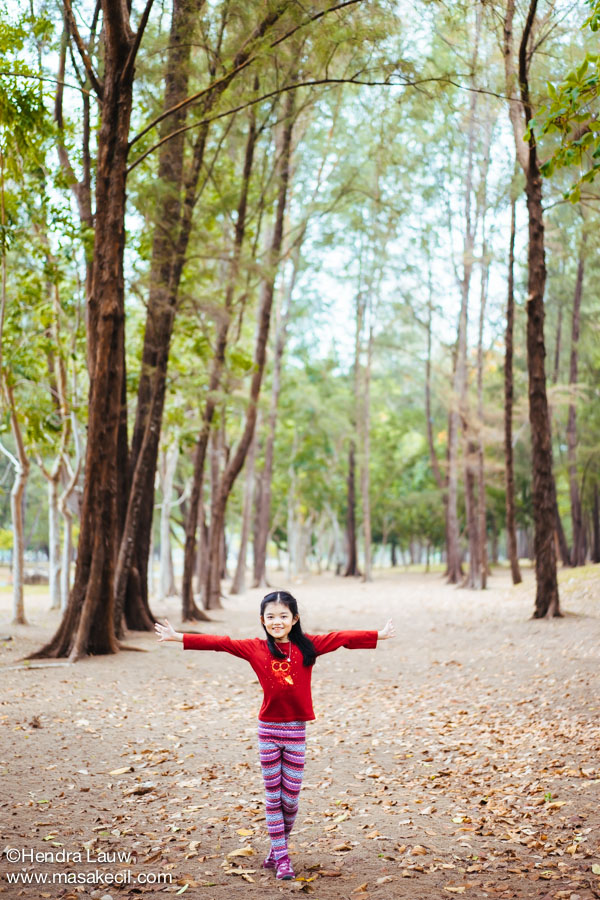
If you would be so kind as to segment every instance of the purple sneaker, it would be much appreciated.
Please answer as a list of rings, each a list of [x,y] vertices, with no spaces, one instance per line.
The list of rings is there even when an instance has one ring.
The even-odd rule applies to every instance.
[[[276,869],[277,863],[273,854],[272,847],[269,851],[269,853],[263,862],[261,866],[265,869]]]
[[[289,880],[294,878],[295,874],[292,867],[291,862],[288,856],[287,856],[277,860],[277,869],[276,878],[280,880]]]

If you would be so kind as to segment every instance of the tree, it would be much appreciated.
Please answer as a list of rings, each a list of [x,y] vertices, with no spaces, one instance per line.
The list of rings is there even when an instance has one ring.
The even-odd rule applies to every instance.
[[[513,380],[513,347],[514,325],[514,268],[516,221],[516,198],[513,192],[511,199],[511,219],[508,264],[507,297],[504,373],[504,444],[505,466],[506,512],[507,553],[510,564],[513,584],[522,582],[518,558],[515,521],[515,497],[513,451],[513,401],[514,397]]]
[[[90,373],[89,419],[81,523],[75,579],[65,614],[55,636],[31,658],[67,656],[74,661],[89,653],[112,653],[118,649],[114,616],[114,575],[119,531],[117,510],[118,456],[118,435],[122,412],[122,392],[124,375],[124,286],[123,265],[126,171],[135,61],[153,1],[148,0],[136,32],[132,31],[129,10],[123,5],[102,1],[104,62],[103,76],[100,80],[80,38],[69,0],[65,0],[65,12],[76,40],[83,64],[99,101],[101,118],[96,166],[96,204],[92,277],[88,303],[88,329]]]
[[[586,554],[586,545],[578,477],[576,452],[577,444],[576,398],[571,395],[568,412],[567,436],[569,480],[572,525],[573,531],[572,562],[575,566],[585,564]],[[583,230],[579,251],[572,314],[571,347],[569,373],[569,384],[572,391],[576,391],[578,376],[578,349],[580,333],[580,321],[585,259],[586,232]]]
[[[556,567],[556,552],[554,542],[554,497],[552,467],[552,448],[546,388],[544,327],[544,292],[546,277],[544,249],[544,224],[541,179],[536,140],[533,131],[529,131],[527,145],[523,138],[533,113],[529,84],[532,33],[536,18],[537,0],[530,0],[518,52],[518,73],[515,72],[513,42],[514,0],[507,1],[504,28],[504,46],[506,87],[509,98],[509,111],[514,137],[518,162],[524,172],[529,224],[527,328],[527,357],[529,380],[529,415],[531,427],[533,504],[535,528],[535,545],[536,595],[534,617],[559,616],[560,612]],[[518,83],[519,97],[514,89]]]

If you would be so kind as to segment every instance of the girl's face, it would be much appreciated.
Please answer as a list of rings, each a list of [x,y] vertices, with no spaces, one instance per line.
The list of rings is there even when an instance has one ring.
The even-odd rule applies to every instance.
[[[298,616],[293,616],[289,608],[284,603],[272,601],[268,603],[265,608],[261,621],[268,633],[273,636],[276,642],[286,642],[289,638],[289,634],[293,626],[298,620]]]

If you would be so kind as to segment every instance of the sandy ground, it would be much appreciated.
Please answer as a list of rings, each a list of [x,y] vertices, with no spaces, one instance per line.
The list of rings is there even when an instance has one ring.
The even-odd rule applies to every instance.
[[[565,618],[532,622],[533,588],[531,575],[515,589],[504,571],[493,576],[488,591],[475,593],[446,586],[439,575],[381,574],[369,585],[330,576],[312,577],[289,586],[300,601],[305,629],[312,631],[381,627],[392,614],[399,636],[371,651],[340,651],[318,659],[313,680],[317,721],[309,726],[308,758],[299,816],[290,849],[298,880],[280,884],[259,866],[268,847],[254,727],[261,694],[254,675],[244,662],[220,653],[184,653],[178,645],[158,645],[150,635],[132,635],[128,643],[143,650],[47,668],[23,667],[18,661],[51,634],[58,620],[39,588],[28,598],[29,627],[8,625],[10,595],[0,596],[0,635],[13,637],[0,645],[0,851],[0,894],[9,898],[165,897],[166,893],[217,900],[241,896],[273,898],[301,890],[317,900],[366,897],[423,900],[453,896],[585,900],[600,896],[600,641],[600,566],[560,574]],[[203,630],[236,636],[257,636],[258,590],[240,597],[231,597]],[[180,625],[175,598],[153,609]],[[25,884],[21,878],[46,878],[46,884]],[[171,884],[145,884],[162,877]],[[109,884],[114,875],[126,884]]]

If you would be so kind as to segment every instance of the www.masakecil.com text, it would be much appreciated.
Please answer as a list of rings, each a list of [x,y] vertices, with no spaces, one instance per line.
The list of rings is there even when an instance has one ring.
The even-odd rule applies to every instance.
[[[115,872],[103,867],[109,864],[125,866],[135,861],[135,854],[126,850],[108,851],[94,851],[87,849],[80,851],[70,851],[63,848],[56,850],[37,850],[29,848],[7,847],[3,852],[4,859],[10,864],[17,865],[21,864],[24,868],[3,872],[3,878],[8,884],[33,885],[103,885],[107,886],[148,885],[170,885],[173,881],[173,873],[157,872],[135,872],[128,868],[121,868]],[[60,871],[35,871],[35,865],[60,865],[95,864],[95,868],[85,871],[64,870]]]

